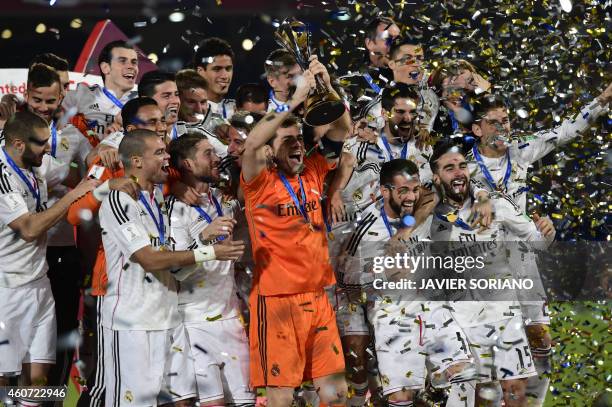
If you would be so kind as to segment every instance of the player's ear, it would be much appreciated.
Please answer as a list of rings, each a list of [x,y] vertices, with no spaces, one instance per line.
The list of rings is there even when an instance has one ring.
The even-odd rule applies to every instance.
[[[381,185],[380,188],[381,195],[383,198],[383,199],[388,201],[391,197],[391,190],[384,185]]]
[[[196,69],[197,73],[201,75],[205,72],[205,68],[201,66],[197,66]]]
[[[434,184],[437,186],[439,186],[441,182],[441,180],[438,174],[437,173],[433,173],[432,179]]]
[[[111,70],[110,64],[106,62],[102,62],[99,67],[100,67],[100,71],[105,75],[109,75]]]
[[[472,125],[472,131],[475,136],[479,138],[482,137],[482,130],[480,126],[479,122],[473,122]]]
[[[183,168],[192,172],[193,172],[194,167],[194,163],[192,159],[191,159],[188,158],[183,160],[182,164],[181,164]]]
[[[143,160],[141,156],[133,156],[129,159],[131,160],[132,168],[142,168],[143,164]]]
[[[267,75],[266,78],[268,83],[273,90],[277,82],[275,76],[273,75]]]

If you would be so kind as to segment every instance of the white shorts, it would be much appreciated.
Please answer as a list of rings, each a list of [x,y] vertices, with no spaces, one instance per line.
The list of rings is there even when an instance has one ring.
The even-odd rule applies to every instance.
[[[20,375],[23,363],[55,364],[57,332],[55,314],[55,304],[52,293],[49,279],[45,276],[39,279],[16,288],[10,288],[0,287],[0,376],[11,376]]]
[[[223,399],[227,405],[232,404],[251,404],[255,402],[256,395],[249,387],[249,345],[245,329],[238,318],[200,323],[189,322],[185,324],[194,359],[198,396],[200,403]]]
[[[537,324],[550,325],[550,316],[546,301],[524,301],[520,303],[521,308],[521,312],[523,316],[523,319],[527,325]]]
[[[449,310],[436,303],[407,302],[402,301],[393,303],[391,307],[370,307],[369,312],[374,331],[377,358],[384,396],[405,389],[421,389],[425,387],[426,377],[430,374],[434,385],[446,384],[445,370],[453,364],[471,362],[467,341],[462,331]]]
[[[349,299],[349,296],[346,291],[341,290],[337,290],[334,296],[332,303],[336,312],[336,319],[340,337],[351,336],[370,336],[370,329],[367,319],[366,304],[354,299]],[[359,294],[355,294],[357,297]]]
[[[104,356],[106,397],[105,406],[131,406],[136,407],[153,406],[196,397],[195,375],[192,358],[184,327],[182,324],[173,329],[156,331],[112,330],[104,327]]]
[[[463,328],[469,342],[471,351],[474,357],[480,382],[485,382],[497,380],[506,380],[523,378],[537,375],[528,341],[524,330],[522,317],[520,315],[495,322]]]

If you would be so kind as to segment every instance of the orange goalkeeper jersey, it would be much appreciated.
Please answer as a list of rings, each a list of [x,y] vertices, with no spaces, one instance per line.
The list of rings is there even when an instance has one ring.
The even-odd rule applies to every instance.
[[[306,202],[302,204],[305,208],[312,227],[308,224],[283,183],[277,170],[266,169],[247,183],[241,175],[241,183],[245,198],[245,211],[247,219],[255,264],[253,292],[265,296],[302,293],[316,291],[335,282],[329,259],[326,231],[321,204],[324,178],[332,168],[321,154],[316,152],[304,160],[305,168],[300,176],[306,197]],[[287,178],[296,196],[302,201],[298,176]]]

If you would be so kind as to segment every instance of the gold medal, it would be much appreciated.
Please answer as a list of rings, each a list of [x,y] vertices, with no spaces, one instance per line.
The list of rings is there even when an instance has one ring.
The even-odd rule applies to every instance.
[[[159,248],[159,251],[165,252],[166,251],[170,251],[169,247],[165,245],[161,245]]]
[[[450,213],[446,215],[447,220],[452,223],[455,223],[458,217],[457,215],[453,213]]]
[[[333,233],[334,232],[328,232],[328,239],[332,241],[336,240],[335,239],[335,237]]]
[[[313,224],[309,222],[308,225],[309,230],[312,232],[316,231],[315,230],[314,226]]]
[[[362,199],[363,197],[363,193],[361,189],[357,189],[353,194],[353,200],[358,201]]]
[[[136,183],[138,183],[138,177],[137,177],[134,175],[130,175],[130,179]]]

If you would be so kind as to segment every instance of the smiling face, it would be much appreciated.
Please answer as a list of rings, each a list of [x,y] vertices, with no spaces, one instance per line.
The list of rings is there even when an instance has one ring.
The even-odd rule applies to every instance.
[[[32,134],[27,141],[16,140],[16,146],[18,150],[22,151],[22,162],[26,168],[35,167],[40,167],[43,162],[44,155],[50,153],[50,147],[49,143],[50,137],[50,130],[47,126],[43,128],[34,128]]]
[[[277,129],[275,137],[272,144],[272,148],[276,163],[280,171],[292,176],[301,172],[303,168],[305,149],[300,129],[296,126],[284,127]]]
[[[470,175],[465,158],[462,153],[451,150],[441,156],[437,161],[436,171],[433,175],[433,180],[436,185],[443,193],[449,199],[456,203],[461,204],[468,198],[469,192],[469,185]]]
[[[140,160],[139,165],[144,176],[147,180],[154,184],[161,184],[165,183],[168,177],[169,155],[166,151],[166,146],[162,139],[155,137],[147,137],[145,141],[145,146],[142,157],[134,157]]]
[[[408,84],[416,84],[420,82],[423,76],[423,69],[424,55],[423,48],[419,45],[406,44],[400,46],[399,50],[395,51],[395,55],[389,62],[389,66],[393,72],[395,81]]]
[[[208,140],[200,140],[195,147],[195,152],[192,158],[188,158],[186,159],[188,167],[196,179],[203,182],[211,183],[218,182],[220,178],[219,167],[220,159],[216,154],[213,147]]]
[[[391,141],[397,144],[408,142],[416,134],[417,114],[417,101],[407,98],[396,98],[394,101],[394,105],[387,120],[388,129],[391,135]]]
[[[118,47],[111,50],[111,59],[110,64],[105,62],[100,64],[100,69],[105,76],[104,84],[108,87],[116,88],[126,92],[132,89],[135,85],[138,74],[138,58],[136,50]]]
[[[192,88],[180,92],[180,115],[181,119],[189,123],[201,121],[208,110],[208,94],[206,90],[202,88]]]
[[[26,91],[25,96],[28,107],[31,111],[41,117],[50,124],[61,103],[61,92],[60,83],[54,82],[51,86],[34,88],[30,86]]]
[[[482,119],[473,123],[472,130],[475,136],[480,138],[480,144],[484,146],[488,146],[499,152],[505,152],[509,141],[509,134],[511,130],[510,122],[508,113],[506,109],[499,107],[488,111]]]
[[[227,93],[232,80],[233,72],[233,63],[232,58],[228,55],[219,55],[212,58],[212,62],[208,63],[206,67],[200,66],[197,67],[197,72],[205,79],[209,85],[209,99],[217,103],[220,102]]]
[[[174,124],[178,119],[178,114],[181,103],[180,101],[179,94],[176,83],[173,81],[167,81],[155,86],[155,92],[152,98],[156,101],[159,108],[163,113],[165,117],[166,123],[169,126]]]
[[[155,132],[163,139],[166,135],[167,128],[165,120],[159,107],[155,105],[147,105],[145,106],[141,106],[138,111],[134,123],[127,124],[125,128],[127,131],[131,131],[135,129],[147,129]]]
[[[405,173],[403,174],[398,174],[394,176],[392,185],[387,185],[381,186],[381,193],[384,199],[389,205],[393,212],[395,212],[389,215],[393,217],[398,217],[406,215],[413,215],[415,210],[415,206],[420,196],[420,188],[421,184],[418,176]]]

